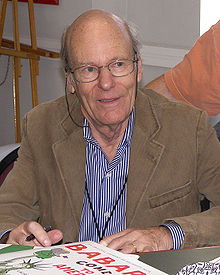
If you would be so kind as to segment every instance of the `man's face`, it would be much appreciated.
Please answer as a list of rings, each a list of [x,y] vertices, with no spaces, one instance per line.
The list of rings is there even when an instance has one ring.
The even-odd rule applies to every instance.
[[[106,125],[111,126],[116,126],[122,123],[128,119],[133,107],[135,101],[136,85],[136,69],[129,75],[121,77],[114,77],[108,69],[109,68],[102,68],[99,77],[95,81],[88,83],[83,83],[75,82],[74,87],[82,105],[82,111],[87,120],[95,126],[102,126]],[[84,65],[91,65],[104,66],[118,59],[134,59],[134,52],[128,37],[124,35],[118,26],[112,26],[109,24],[100,24],[98,25],[94,23],[85,29],[81,31],[74,42],[74,46],[72,49],[74,64],[72,69]],[[142,70],[140,62],[139,63],[139,70],[138,81],[141,81]]]

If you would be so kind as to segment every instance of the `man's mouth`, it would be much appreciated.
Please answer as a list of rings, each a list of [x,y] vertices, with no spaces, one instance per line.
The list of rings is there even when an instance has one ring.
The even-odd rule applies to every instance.
[[[115,101],[119,99],[120,98],[113,98],[109,99],[104,99],[98,100],[103,103],[107,103]]]
[[[100,102],[111,102],[115,100],[113,99],[107,99],[103,100],[100,100]]]

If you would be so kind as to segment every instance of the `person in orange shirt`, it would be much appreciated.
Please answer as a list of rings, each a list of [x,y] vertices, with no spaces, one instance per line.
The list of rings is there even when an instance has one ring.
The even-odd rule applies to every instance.
[[[163,75],[147,84],[145,87],[153,90],[163,95],[168,98],[173,99],[180,100],[197,107],[206,111],[210,117],[214,117],[220,113],[220,21],[219,21],[214,25],[204,34],[197,40],[193,48],[187,53],[182,61]]]

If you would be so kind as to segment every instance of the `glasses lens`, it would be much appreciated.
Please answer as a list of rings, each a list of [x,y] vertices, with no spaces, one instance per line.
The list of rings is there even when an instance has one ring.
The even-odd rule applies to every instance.
[[[132,60],[118,60],[110,64],[109,65],[109,69],[111,72],[113,76],[124,76],[130,74],[134,69],[134,61]]]
[[[113,62],[105,66],[101,66],[99,67],[94,65],[90,65],[77,68],[72,72],[74,75],[75,79],[79,82],[83,83],[87,83],[91,82],[95,80],[99,77],[100,69],[102,69],[108,67],[109,70],[113,76],[119,77],[128,75],[133,72],[133,71],[135,67],[134,63],[138,62],[135,60],[133,60],[121,59]]]
[[[78,68],[74,70],[74,75],[76,79],[77,80],[81,82],[89,82],[95,80],[98,76],[99,72],[98,74],[98,68],[95,66],[87,66],[79,68]]]

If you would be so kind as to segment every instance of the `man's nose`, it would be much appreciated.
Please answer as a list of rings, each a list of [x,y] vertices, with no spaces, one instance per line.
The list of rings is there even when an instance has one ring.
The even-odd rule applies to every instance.
[[[109,67],[102,67],[100,70],[100,72],[98,80],[98,84],[99,88],[103,89],[101,90],[107,90],[105,91],[109,90],[114,87],[115,83],[114,76],[113,77],[111,73],[108,68]]]

